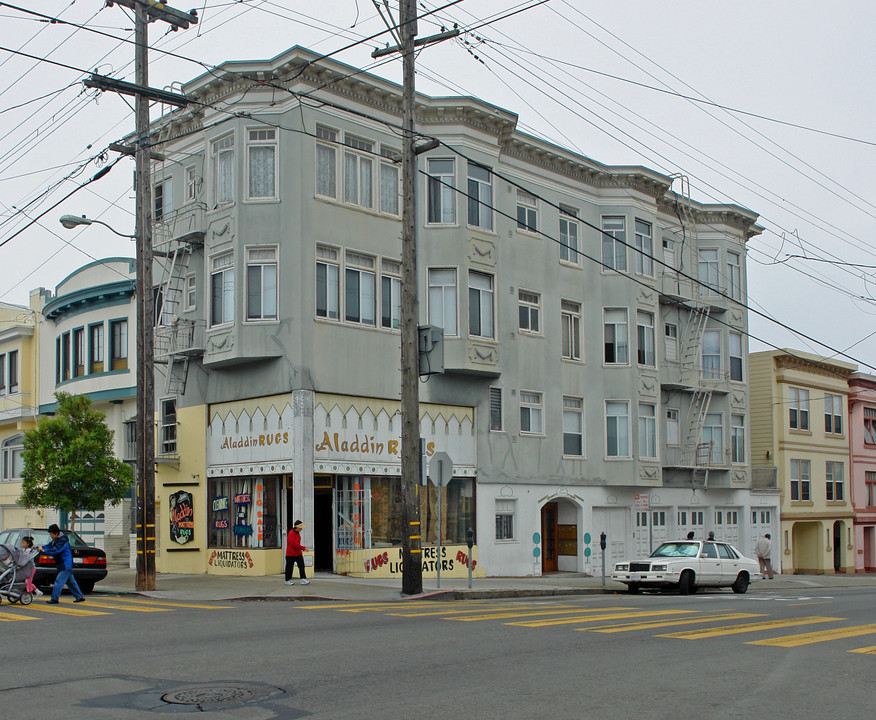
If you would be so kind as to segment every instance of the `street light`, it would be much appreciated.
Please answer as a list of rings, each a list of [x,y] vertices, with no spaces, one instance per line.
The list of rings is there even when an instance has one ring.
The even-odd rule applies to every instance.
[[[86,216],[64,215],[60,218],[60,222],[65,228],[70,229],[82,225],[87,226],[96,223],[104,226],[117,235],[123,237],[134,240],[137,239],[135,235],[120,233],[108,224],[100,220],[88,218]]]
[[[82,225],[101,224],[121,237],[137,240],[136,286],[137,304],[137,349],[135,430],[137,451],[135,464],[138,493],[137,504],[137,563],[136,590],[146,591],[155,590],[155,484],[153,419],[154,409],[153,319],[151,275],[151,235],[144,230],[142,236],[121,233],[102,221],[74,215],[65,215],[60,218],[61,225],[69,229]]]

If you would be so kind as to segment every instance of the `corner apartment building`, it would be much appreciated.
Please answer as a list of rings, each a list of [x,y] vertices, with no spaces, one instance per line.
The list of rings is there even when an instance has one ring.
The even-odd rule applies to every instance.
[[[422,379],[420,427],[428,459],[443,451],[453,460],[453,477],[441,493],[442,557],[435,550],[438,494],[432,485],[421,490],[425,574],[466,572],[469,561],[489,575],[535,575],[555,571],[600,572],[599,534],[608,534],[608,563],[692,530],[751,547],[756,538],[748,526],[754,506],[778,510],[776,487],[751,494],[745,274],[746,240],[759,231],[754,213],[736,206],[700,204],[672,188],[673,178],[642,167],[611,167],[517,130],[517,115],[475,98],[417,96],[418,130],[441,145],[418,156],[419,319],[442,330],[443,372]],[[153,141],[167,159],[153,164],[157,307],[156,345],[158,570],[162,572],[275,573],[281,570],[284,535],[295,518],[304,520],[314,568],[357,574],[397,575],[400,540],[400,211],[401,87],[296,46],[272,60],[228,62],[181,88],[198,103],[155,120]],[[473,558],[464,543],[469,525],[476,531]]]
[[[827,573],[855,571],[854,509],[848,492],[849,462],[849,379],[857,368],[851,364],[795,350],[774,350],[750,354],[749,360],[751,375],[752,463],[754,470],[775,470],[782,493],[780,536],[773,536],[773,565],[781,564],[782,572]]]
[[[854,520],[855,572],[876,572],[876,375],[855,372],[849,379],[849,394],[848,398],[850,453],[850,495],[855,514]]]

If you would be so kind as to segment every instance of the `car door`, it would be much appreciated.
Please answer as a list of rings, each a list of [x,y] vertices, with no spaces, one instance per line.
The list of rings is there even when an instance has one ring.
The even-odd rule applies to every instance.
[[[711,542],[704,542],[701,549],[699,559],[699,569],[697,580],[697,585],[719,585],[722,580],[722,566],[715,544]]]
[[[722,567],[722,584],[729,585],[733,583],[738,575],[742,564],[741,560],[732,549],[731,547],[723,543],[717,543],[717,548]]]

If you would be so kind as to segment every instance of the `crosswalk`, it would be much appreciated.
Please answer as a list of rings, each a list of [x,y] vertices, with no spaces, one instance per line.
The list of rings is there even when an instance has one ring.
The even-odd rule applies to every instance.
[[[541,629],[559,627],[582,632],[609,634],[650,632],[654,638],[691,641],[738,636],[756,637],[742,640],[745,644],[781,648],[791,648],[846,639],[876,635],[876,624],[848,625],[845,618],[828,615],[807,614],[794,617],[774,617],[764,610],[779,608],[763,604],[750,606],[754,612],[707,608],[651,608],[629,604],[594,607],[570,604],[531,602],[487,603],[480,601],[461,601],[443,606],[431,601],[412,601],[403,603],[365,603],[340,605],[321,603],[296,605],[295,610],[347,613],[378,613],[388,617],[410,619],[435,619],[465,623],[490,623],[517,628]],[[829,604],[829,599],[794,598],[798,602],[788,603],[784,607],[798,606],[806,613],[806,606]],[[846,650],[853,653],[876,655],[876,645]]]
[[[18,604],[0,604],[0,622],[15,622],[48,619],[54,616],[65,616],[81,618],[95,617],[104,615],[129,612],[138,613],[154,613],[178,611],[183,609],[219,610],[232,608],[228,606],[164,601],[156,599],[119,596],[99,596],[91,595],[83,604],[75,604],[63,600],[58,604],[48,604],[43,601],[36,601],[26,606]]]

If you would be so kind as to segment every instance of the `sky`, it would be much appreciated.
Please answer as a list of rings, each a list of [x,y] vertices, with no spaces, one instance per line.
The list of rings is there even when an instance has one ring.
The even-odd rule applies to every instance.
[[[609,165],[642,165],[668,175],[684,175],[695,201],[737,204],[759,214],[763,233],[749,241],[747,270],[752,351],[786,347],[856,362],[863,371],[876,373],[876,132],[876,112],[876,2],[792,0],[716,2],[681,0],[659,3],[636,0],[430,0],[416,3],[421,12],[444,8],[419,22],[420,37],[457,24],[462,36],[421,50],[417,60],[417,90],[433,96],[472,95],[519,115],[518,128]],[[106,149],[134,129],[132,99],[84,88],[82,81],[92,70],[133,82],[133,23],[129,10],[97,0],[19,0],[0,9],[0,302],[26,305],[31,289],[54,289],[73,269],[105,257],[134,255],[134,244],[97,225],[70,231],[57,221],[65,213],[103,219],[122,233],[133,233],[133,160],[123,158],[105,177],[76,190],[118,156]],[[387,35],[359,43],[386,29],[371,0],[190,0],[170,7],[199,12],[199,24],[173,33],[164,23],[150,24],[150,86],[173,89],[225,60],[269,59],[298,44],[400,83],[400,59],[371,60],[371,50],[392,42]],[[397,0],[387,4],[397,17]]]

